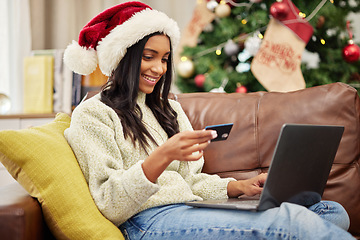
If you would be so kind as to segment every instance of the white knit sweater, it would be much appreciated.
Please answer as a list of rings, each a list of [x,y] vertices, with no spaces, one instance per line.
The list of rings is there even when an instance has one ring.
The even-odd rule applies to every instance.
[[[215,175],[201,174],[204,159],[194,162],[187,162],[173,161],[161,175],[155,184],[149,181],[144,174],[141,165],[147,155],[142,149],[133,145],[130,139],[124,138],[122,125],[115,111],[100,101],[100,94],[80,104],[73,112],[70,128],[66,129],[64,134],[74,152],[89,186],[90,192],[98,208],[104,216],[118,226],[135,214],[151,207],[194,200],[227,198],[227,183],[233,179],[222,179]],[[160,146],[168,139],[166,132],[162,128],[145,102],[146,94],[140,93],[137,102],[143,114],[143,120],[148,130]],[[191,124],[178,102],[170,101],[171,106],[177,112],[180,131],[192,130]],[[151,143],[151,152],[157,147]]]

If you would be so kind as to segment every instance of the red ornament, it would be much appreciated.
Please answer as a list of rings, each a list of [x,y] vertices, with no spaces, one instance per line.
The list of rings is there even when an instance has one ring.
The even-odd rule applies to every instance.
[[[247,93],[247,91],[248,91],[246,87],[240,84],[237,84],[236,92],[239,93]]]
[[[349,40],[349,44],[343,48],[342,55],[344,60],[351,63],[351,62],[355,62],[359,60],[360,56],[360,50],[359,46],[358,46],[351,41],[351,43]]]
[[[288,5],[283,2],[276,2],[272,4],[270,8],[270,13],[275,19],[282,20],[286,18],[288,14],[290,9],[289,9]]]
[[[196,87],[202,88],[204,84],[206,78],[204,74],[200,74],[198,75],[194,78],[195,85],[198,86]]]
[[[355,44],[354,44],[352,31],[350,27],[350,21],[347,21],[347,29],[349,36],[349,38],[348,45],[343,48],[342,55],[344,60],[351,63],[351,62],[355,62],[359,60],[360,56],[360,47]]]

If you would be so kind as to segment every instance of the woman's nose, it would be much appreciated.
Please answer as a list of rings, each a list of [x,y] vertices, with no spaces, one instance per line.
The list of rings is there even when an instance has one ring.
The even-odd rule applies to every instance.
[[[166,72],[166,64],[161,61],[157,61],[152,67],[152,71],[159,74],[164,74],[162,73]]]

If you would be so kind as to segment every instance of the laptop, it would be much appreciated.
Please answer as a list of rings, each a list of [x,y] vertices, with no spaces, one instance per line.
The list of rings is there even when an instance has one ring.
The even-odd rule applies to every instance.
[[[269,169],[267,179],[264,185],[260,198],[244,197],[215,200],[193,201],[186,203],[187,205],[197,207],[232,209],[261,211],[280,206],[281,203],[288,202],[306,206],[310,206],[320,201],[342,136],[344,129],[342,126],[293,124],[284,124],[281,129],[280,133]]]

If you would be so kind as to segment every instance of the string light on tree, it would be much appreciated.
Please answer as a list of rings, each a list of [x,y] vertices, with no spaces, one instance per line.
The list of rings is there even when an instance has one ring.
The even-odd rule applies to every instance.
[[[216,55],[220,56],[222,53],[222,51],[220,47],[218,47],[215,52],[216,54]]]

